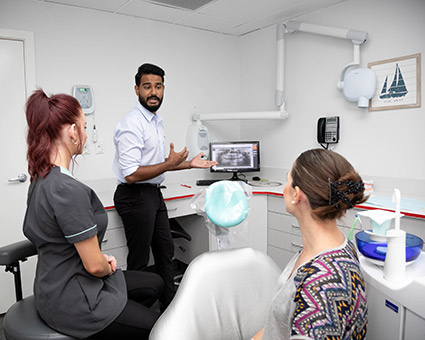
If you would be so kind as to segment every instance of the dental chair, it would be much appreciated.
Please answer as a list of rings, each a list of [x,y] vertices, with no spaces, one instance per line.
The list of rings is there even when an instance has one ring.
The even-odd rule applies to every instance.
[[[196,212],[205,218],[206,225],[211,233],[217,237],[218,250],[204,253],[195,258],[187,268],[174,299],[155,324],[150,335],[150,340],[245,340],[257,333],[264,325],[273,298],[277,289],[277,283],[281,270],[271,258],[260,251],[247,247],[241,247],[240,236],[234,229],[244,233],[249,232],[243,228],[248,214],[249,187],[242,183],[231,181],[220,181],[199,192],[192,200],[191,205]]]
[[[10,307],[5,316],[3,322],[4,332],[7,340],[45,340],[49,339],[56,340],[76,340],[75,338],[59,333],[51,329],[40,317],[35,307],[34,296],[23,298],[22,293],[22,289],[20,267],[20,262],[26,261],[28,258],[37,254],[36,248],[29,240],[25,240],[8,245],[0,248],[0,266],[6,266],[5,270],[10,272],[14,275],[16,302]]]
[[[238,248],[204,253],[195,258],[189,265],[173,300],[155,324],[150,335],[150,340],[243,340],[248,339],[259,331],[264,325],[272,299],[277,289],[277,283],[281,270],[271,258],[260,251],[249,248]]]

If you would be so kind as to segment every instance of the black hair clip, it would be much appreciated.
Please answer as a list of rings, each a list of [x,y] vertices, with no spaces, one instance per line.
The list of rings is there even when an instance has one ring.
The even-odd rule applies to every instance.
[[[356,183],[351,180],[331,182],[328,177],[329,186],[330,190],[329,205],[334,205],[336,210],[340,210],[341,208],[340,204],[337,202],[342,201],[349,208],[353,208],[353,204],[347,196],[347,194],[360,192],[364,190],[364,185],[362,181]],[[338,190],[342,187],[349,187],[344,191]]]

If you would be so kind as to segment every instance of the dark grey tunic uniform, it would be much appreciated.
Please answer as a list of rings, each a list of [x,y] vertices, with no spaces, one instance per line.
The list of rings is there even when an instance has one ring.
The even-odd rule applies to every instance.
[[[28,192],[27,209],[23,229],[24,233],[38,249],[38,259],[34,289],[35,300],[37,309],[43,319],[51,328],[68,335],[79,338],[85,338],[102,330],[118,317],[127,302],[126,285],[123,272],[118,269],[113,275],[100,278],[91,275],[85,269],[74,244],[97,235],[100,244],[104,236],[107,225],[107,215],[101,202],[92,189],[75,179],[66,168],[58,167],[53,167],[46,177],[35,180],[31,185]]]

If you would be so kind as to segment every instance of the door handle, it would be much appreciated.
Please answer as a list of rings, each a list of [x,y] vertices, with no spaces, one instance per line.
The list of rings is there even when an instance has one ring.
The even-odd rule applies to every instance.
[[[9,179],[8,181],[11,182],[25,182],[27,179],[27,175],[23,173],[22,173],[17,176],[17,177]]]

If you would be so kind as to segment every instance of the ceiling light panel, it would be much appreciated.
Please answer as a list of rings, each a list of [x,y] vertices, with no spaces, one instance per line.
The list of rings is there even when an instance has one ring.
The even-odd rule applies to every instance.
[[[192,12],[187,11],[165,6],[154,4],[150,2],[142,1],[136,1],[134,0],[125,5],[116,13],[129,15],[142,18],[166,22],[170,23],[174,23],[188,16],[192,15]]]
[[[214,1],[215,0],[151,0],[151,2],[174,7],[194,11],[201,7],[202,7]]]
[[[270,15],[283,8],[297,4],[300,0],[256,0],[252,1],[242,0],[233,0],[231,1],[223,1],[217,2],[200,10],[199,13],[222,18],[233,22],[236,24],[242,24],[267,15]]]

